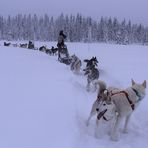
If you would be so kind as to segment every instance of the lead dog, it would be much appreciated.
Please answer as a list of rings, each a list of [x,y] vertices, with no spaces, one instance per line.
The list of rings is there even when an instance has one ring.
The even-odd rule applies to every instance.
[[[128,129],[127,129],[130,118],[132,114],[146,95],[146,79],[142,84],[136,83],[133,79],[132,81],[132,86],[124,90],[120,90],[116,88],[112,87],[109,87],[107,90],[105,82],[101,81],[102,82],[98,81],[98,83],[100,87],[99,94],[101,94],[101,90],[102,91],[106,90],[107,92],[105,96],[101,96],[100,100],[97,102],[96,100],[94,103],[89,117],[87,121],[87,126],[89,123],[89,121],[91,117],[97,113],[98,115],[96,121],[97,126],[96,127],[96,135],[98,135],[98,132],[97,132],[99,121],[101,117],[105,116],[106,113],[108,113],[107,111],[109,107],[113,106],[112,109],[114,110],[113,114],[115,118],[115,124],[114,124],[112,129],[111,130],[111,139],[115,141],[118,141],[119,137],[119,129],[122,119],[125,118],[125,122],[123,130],[123,132],[127,133],[128,131]],[[104,103],[105,105],[106,103],[106,107],[104,107]],[[104,108],[104,111],[103,109]]]

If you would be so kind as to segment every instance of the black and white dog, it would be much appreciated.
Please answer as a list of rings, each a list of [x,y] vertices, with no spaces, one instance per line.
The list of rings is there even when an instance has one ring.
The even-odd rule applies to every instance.
[[[39,51],[45,52],[46,50],[46,46],[41,46],[40,48],[39,46]]]
[[[92,57],[91,59],[85,59],[84,62],[88,63],[86,64],[86,68],[84,70],[83,68],[84,74],[85,75],[87,75],[87,86],[86,87],[87,91],[90,91],[90,85],[92,84],[94,87],[96,91],[97,87],[97,86],[95,82],[99,79],[99,72],[98,68],[95,68],[99,65],[98,64],[97,65],[98,61],[96,57]]]
[[[92,84],[93,85],[95,90],[97,89],[97,85],[96,82],[99,78],[99,70],[93,65],[91,66],[89,66],[82,70],[85,72],[84,75],[87,75],[87,86],[86,87],[87,91],[90,91],[90,85]]]
[[[58,52],[58,48],[54,48],[53,45],[51,49],[52,55],[54,55]]]
[[[10,42],[8,43],[4,42],[4,46],[10,46],[11,43]]]
[[[84,62],[88,63],[86,64],[86,68],[89,67],[94,66],[98,66],[98,63],[97,65],[98,61],[96,57],[92,57],[91,59],[85,59]]]
[[[20,44],[20,47],[23,48],[27,48],[28,44],[26,43],[24,44]]]

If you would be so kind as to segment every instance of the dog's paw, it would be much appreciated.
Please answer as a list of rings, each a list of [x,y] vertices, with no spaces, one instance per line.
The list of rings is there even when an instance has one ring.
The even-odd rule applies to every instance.
[[[128,132],[128,129],[123,129],[122,133],[123,132],[125,134],[129,133]]]
[[[111,138],[112,141],[118,141],[119,139],[118,135],[112,135]]]

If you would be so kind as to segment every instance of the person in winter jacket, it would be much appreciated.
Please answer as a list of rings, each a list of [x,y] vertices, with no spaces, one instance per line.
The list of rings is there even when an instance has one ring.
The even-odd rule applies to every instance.
[[[57,47],[59,48],[63,48],[64,46],[64,40],[66,39],[66,35],[62,32],[64,31],[62,29],[59,33]]]
[[[28,45],[28,49],[34,49],[34,43],[31,41],[29,41]]]
[[[62,51],[62,50],[67,49],[66,45],[64,44],[64,40],[65,40],[67,36],[63,33],[63,31],[62,29],[59,33],[57,46],[58,48],[58,59],[61,59],[61,55],[60,55]]]

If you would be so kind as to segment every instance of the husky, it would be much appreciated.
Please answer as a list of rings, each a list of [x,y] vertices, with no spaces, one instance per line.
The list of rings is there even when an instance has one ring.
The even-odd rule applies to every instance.
[[[58,48],[54,48],[52,45],[51,51],[54,56],[58,51]]]
[[[45,46],[47,45],[39,47],[39,51],[45,52],[47,47]]]
[[[26,43],[24,44],[20,44],[20,47],[23,48],[27,48],[28,44]]]
[[[51,49],[46,48],[45,51],[45,53],[51,55],[52,53]]]
[[[136,83],[133,79],[132,81],[132,86],[122,91],[121,91],[114,93],[111,92],[110,95],[111,101],[113,101],[116,107],[116,112],[117,110],[118,114],[113,130],[111,137],[112,140],[117,141],[118,141],[119,137],[119,128],[122,118],[125,118],[125,122],[123,130],[124,133],[127,133],[128,131],[128,125],[130,118],[132,114],[139,105],[141,101],[142,101],[146,94],[146,79],[142,84]]]
[[[85,68],[84,70],[83,68],[84,74],[85,75],[87,75],[87,86],[86,87],[87,91],[90,91],[90,85],[92,84],[93,85],[95,90],[97,89],[97,86],[95,82],[99,79],[99,70],[96,68],[95,68],[94,64],[93,66]]]
[[[10,46],[11,43],[10,42],[8,43],[4,42],[4,46]]]
[[[109,87],[108,90],[106,84],[104,81],[100,80],[99,80],[95,82],[95,85],[99,85],[99,89],[98,93],[97,98],[94,102],[92,106],[90,114],[87,120],[86,124],[88,127],[91,118],[97,114],[98,114],[98,116],[100,116],[99,119],[102,119],[100,118],[103,117],[103,119],[107,121],[113,117],[115,113],[116,112],[112,112],[114,111],[114,105],[110,102],[109,93],[109,91],[113,91],[116,92],[120,90],[118,89],[113,87]],[[101,103],[106,103],[104,104],[110,105],[112,104],[113,106],[113,107],[111,106],[109,107],[113,109],[111,112],[111,109],[107,110],[104,114],[103,113],[101,117],[101,112],[100,107],[99,107]],[[105,119],[104,117],[107,116],[109,117]],[[104,106],[106,105],[102,105]],[[100,115],[99,115],[99,112],[100,114]],[[114,114],[111,114],[112,113]]]
[[[82,63],[81,61],[75,54],[71,56],[71,63],[70,67],[72,71],[76,74],[78,74],[80,71],[80,67],[81,69]]]
[[[98,93],[97,98],[94,102],[92,106],[91,111],[86,123],[88,127],[91,118],[96,114],[97,114],[99,105],[100,105],[101,101],[108,100],[107,96],[108,98],[108,95],[106,90],[106,86],[107,87],[105,82],[100,80],[96,81],[98,82],[94,82],[99,85],[99,89]]]
[[[99,66],[97,65],[98,61],[96,57],[92,57],[91,59],[85,59],[84,62],[88,63],[86,64],[86,68],[93,66]]]
[[[97,112],[98,115],[96,121],[97,126],[96,127],[96,137],[98,134],[97,130],[98,128],[99,119],[107,113],[108,108],[112,106],[113,112],[113,117],[115,117],[115,122],[111,130],[111,139],[115,141],[118,141],[119,137],[119,130],[120,124],[123,118],[125,118],[125,122],[123,130],[124,134],[128,132],[128,125],[130,118],[132,114],[146,95],[146,79],[142,84],[136,83],[132,78],[132,86],[124,90],[120,90],[120,89],[113,87],[109,87],[108,89],[104,87],[105,85],[102,87],[100,82],[99,82],[99,86],[103,88],[105,90],[107,90],[106,98],[102,97],[99,101],[98,103],[93,103],[96,105],[93,105],[92,110],[89,117],[87,121],[87,126],[89,123],[89,121],[92,116]],[[106,108],[105,109],[104,107],[104,103],[106,104]],[[105,84],[105,82],[103,83]],[[104,112],[103,109],[104,108]],[[99,92],[100,94],[100,91]]]

